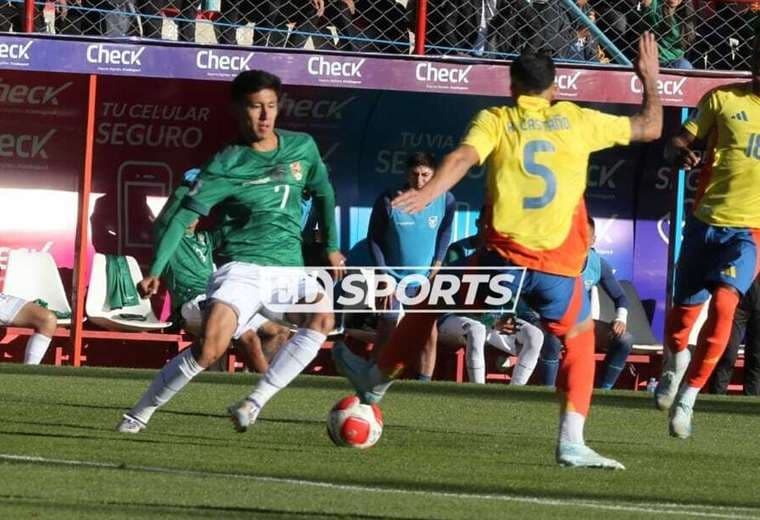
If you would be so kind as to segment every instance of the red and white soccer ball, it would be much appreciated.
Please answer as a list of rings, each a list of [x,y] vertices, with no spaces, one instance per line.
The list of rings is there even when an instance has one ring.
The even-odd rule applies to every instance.
[[[376,444],[382,435],[383,425],[383,417],[380,408],[375,404],[370,405],[362,404],[357,396],[353,395],[344,398],[335,405],[328,414],[327,423],[328,435],[337,446],[364,449],[371,447]]]

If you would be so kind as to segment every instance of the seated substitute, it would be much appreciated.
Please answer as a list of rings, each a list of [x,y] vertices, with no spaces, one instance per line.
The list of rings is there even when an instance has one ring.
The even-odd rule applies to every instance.
[[[485,384],[485,356],[484,347],[488,345],[510,355],[519,357],[518,363],[513,370],[510,385],[526,385],[535,368],[543,342],[544,333],[540,327],[535,324],[536,315],[525,303],[518,302],[517,313],[488,313],[446,314],[438,322],[439,342],[465,343],[466,351],[465,358],[469,381],[478,384]],[[455,242],[448,249],[445,260],[446,265],[464,265],[467,258],[484,245],[483,219],[477,218],[478,233]]]
[[[632,349],[633,339],[630,333],[626,331],[629,302],[622,288],[614,276],[611,266],[591,246],[582,273],[584,288],[589,293],[594,286],[598,286],[610,296],[614,303],[616,311],[616,317],[611,323],[594,319],[596,351],[606,352],[603,369],[597,379],[596,388],[612,389],[625,365],[626,360]],[[554,386],[560,357],[561,345],[555,335],[546,334],[540,360],[543,384]],[[588,231],[591,238],[590,243],[593,247],[596,236],[594,219],[588,216]]]
[[[24,364],[40,364],[48,348],[57,326],[57,320],[55,314],[39,305],[14,296],[0,293],[0,326],[5,327],[12,326],[33,328],[35,332],[27,341],[24,358]]]

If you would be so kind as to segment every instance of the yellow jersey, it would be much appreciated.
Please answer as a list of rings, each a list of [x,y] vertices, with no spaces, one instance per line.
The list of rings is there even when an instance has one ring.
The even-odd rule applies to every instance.
[[[695,111],[684,125],[684,129],[700,140],[711,138],[708,142],[708,162],[700,173],[699,184],[693,210],[695,216],[705,223],[718,226],[760,228],[760,97],[753,93],[751,83],[721,86],[707,93],[700,101]]]
[[[631,137],[630,118],[606,114],[567,102],[553,104],[541,97],[519,96],[515,107],[496,107],[480,111],[473,120],[462,142],[475,148],[481,163],[487,166],[488,245],[514,264],[549,273],[567,276],[578,276],[582,270],[589,244],[585,203],[583,197],[586,188],[589,153],[610,147],[629,144]]]

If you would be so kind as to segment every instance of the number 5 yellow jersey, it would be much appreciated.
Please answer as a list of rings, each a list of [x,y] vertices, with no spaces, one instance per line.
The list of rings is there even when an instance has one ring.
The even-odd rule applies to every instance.
[[[542,97],[520,96],[515,107],[496,107],[480,111],[472,121],[462,143],[475,148],[482,164],[487,166],[487,204],[490,214],[487,244],[513,263],[539,271],[568,276],[580,275],[589,246],[585,204],[583,197],[586,188],[589,153],[614,146],[629,144],[631,137],[630,118],[606,114],[567,102],[551,104]]]

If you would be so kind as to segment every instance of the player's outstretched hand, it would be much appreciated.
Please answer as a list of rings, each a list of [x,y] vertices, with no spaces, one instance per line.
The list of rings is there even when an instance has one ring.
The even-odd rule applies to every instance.
[[[143,297],[148,297],[157,294],[160,287],[160,278],[153,276],[146,276],[143,280],[138,283],[138,289],[140,293]]]
[[[415,190],[411,189],[399,194],[392,200],[392,207],[396,208],[411,214],[417,213],[423,210],[431,201],[425,190]]]
[[[653,33],[646,31],[639,37],[639,54],[635,66],[637,74],[643,83],[655,81],[659,73],[659,56],[657,43]]]
[[[346,263],[344,255],[339,251],[334,251],[327,254],[328,261],[333,270],[335,280],[341,279],[345,276],[346,272]]]

